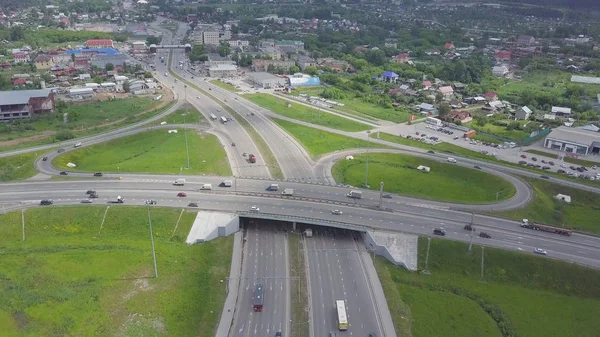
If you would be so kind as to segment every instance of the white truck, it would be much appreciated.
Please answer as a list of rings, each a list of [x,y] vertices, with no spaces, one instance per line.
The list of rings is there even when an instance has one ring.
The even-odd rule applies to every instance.
[[[291,188],[285,188],[283,192],[282,193],[283,196],[293,196],[294,192],[295,191]]]
[[[185,184],[186,180],[184,178],[180,178],[176,180],[175,180],[173,184],[174,185],[179,186],[183,186]]]
[[[232,187],[233,183],[233,181],[231,180],[223,180],[220,185],[222,187]]]
[[[362,197],[362,191],[355,190],[351,190],[347,195],[347,197],[358,199],[361,199]]]
[[[203,190],[212,190],[212,184],[203,184],[200,189]]]

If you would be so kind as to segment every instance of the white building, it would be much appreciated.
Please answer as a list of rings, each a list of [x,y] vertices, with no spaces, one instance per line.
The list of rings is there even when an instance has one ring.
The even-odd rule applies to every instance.
[[[90,87],[86,87],[84,88],[73,88],[69,89],[69,95],[71,98],[75,98],[80,99],[92,97],[94,94],[94,89]]]
[[[253,72],[248,74],[249,80],[254,84],[261,87],[266,89],[271,88],[283,87],[287,85],[287,79],[280,77],[274,75],[267,72]]]
[[[504,77],[509,71],[507,67],[505,66],[495,66],[492,68],[492,72],[494,76],[499,77]]]
[[[600,154],[600,133],[579,128],[574,128],[561,126],[551,131],[552,132],[544,139],[544,147],[555,150],[579,155]]]
[[[229,64],[218,64],[214,66],[209,68],[209,76],[212,77],[218,78],[235,77],[237,76],[237,66]]]

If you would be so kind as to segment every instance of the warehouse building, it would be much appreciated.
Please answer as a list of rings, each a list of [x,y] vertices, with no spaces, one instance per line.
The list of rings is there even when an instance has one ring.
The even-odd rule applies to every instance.
[[[561,126],[552,130],[544,140],[544,147],[558,151],[579,155],[600,154],[600,133],[579,128]]]
[[[86,87],[78,88],[70,88],[68,92],[69,92],[69,96],[74,99],[83,99],[90,98],[94,96],[94,88],[90,87],[89,88],[86,84]]]
[[[284,87],[288,85],[288,81],[287,78],[282,78],[266,72],[253,72],[249,74],[249,79],[251,83],[257,86],[261,87],[265,89],[278,88]]]
[[[219,78],[236,77],[237,75],[237,66],[230,64],[218,64],[209,68],[209,76],[212,77]]]
[[[36,115],[44,113],[53,113],[55,110],[55,100],[51,89],[42,89],[38,90],[1,91],[0,92],[0,121],[7,122],[13,120],[30,118]]]

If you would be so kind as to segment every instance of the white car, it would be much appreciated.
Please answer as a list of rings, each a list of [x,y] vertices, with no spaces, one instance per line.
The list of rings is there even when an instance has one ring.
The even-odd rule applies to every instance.
[[[259,212],[260,210],[261,209],[257,206],[255,205],[251,207],[250,210],[252,212]]]
[[[547,251],[540,248],[535,248],[534,251],[534,253],[542,255],[547,255]]]
[[[343,213],[342,211],[335,209],[337,210],[332,210],[332,214],[337,215],[342,215]]]
[[[457,163],[457,160],[451,157],[450,157],[446,159],[448,160],[447,161],[450,163]]]

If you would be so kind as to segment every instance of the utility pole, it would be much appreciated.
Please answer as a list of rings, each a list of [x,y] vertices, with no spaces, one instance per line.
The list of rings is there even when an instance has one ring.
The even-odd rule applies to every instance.
[[[422,270],[422,274],[426,275],[430,275],[430,273],[428,269],[428,265],[429,253],[430,249],[431,237],[428,237],[428,243],[426,255],[426,262],[425,260],[426,265],[423,271]]]
[[[366,163],[366,167],[365,184],[365,188],[369,188],[368,181],[368,173],[369,155],[369,143],[368,145],[370,130],[368,130],[366,131],[367,137],[367,146]]]
[[[379,204],[379,208],[383,208],[383,196],[384,186],[384,182],[380,182],[380,196],[379,194],[380,199]]]
[[[188,109],[187,102],[187,85],[184,84],[184,94],[185,98],[186,110],[184,117],[184,133],[186,148],[187,167],[189,170],[190,166],[189,151],[188,145],[187,134],[187,129],[185,126],[187,114],[187,107]]]
[[[24,214],[24,210],[22,210],[22,240],[25,241],[25,227]]]
[[[156,259],[154,242],[153,237],[152,229],[152,225],[150,211],[150,206],[149,204],[147,208],[149,223],[149,227],[151,240],[153,259],[155,275],[155,278],[158,278],[157,266]]]
[[[471,227],[470,240],[468,251],[470,254],[472,251],[472,246],[474,231],[473,223],[474,221],[474,213],[471,214],[471,219],[470,223]]]
[[[484,276],[484,247],[482,244],[481,249],[481,272],[480,281],[481,283],[485,283]]]

